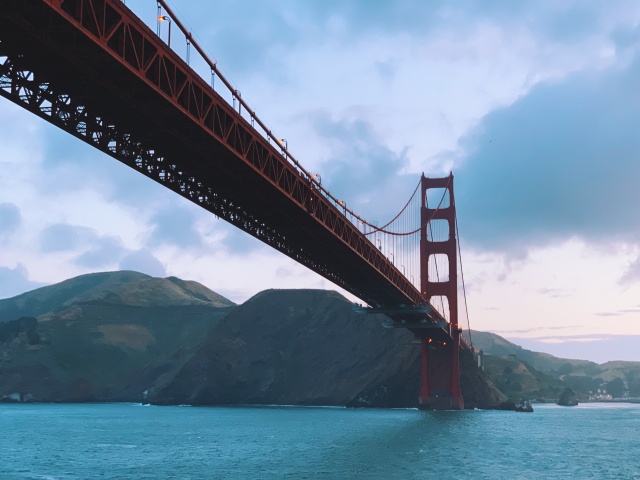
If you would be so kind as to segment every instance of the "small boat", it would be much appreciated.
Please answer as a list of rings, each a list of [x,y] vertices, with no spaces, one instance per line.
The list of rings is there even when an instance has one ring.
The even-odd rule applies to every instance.
[[[518,412],[533,412],[533,408],[527,400],[523,400],[522,402],[517,405],[516,404],[515,411]]]

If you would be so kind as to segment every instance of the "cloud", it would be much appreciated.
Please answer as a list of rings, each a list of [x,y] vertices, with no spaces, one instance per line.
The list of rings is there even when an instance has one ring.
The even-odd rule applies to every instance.
[[[196,224],[200,220],[205,216],[212,215],[190,205],[184,205],[180,198],[175,198],[172,203],[168,203],[159,208],[155,214],[151,217],[152,231],[149,240],[149,245],[171,245],[183,248],[201,248],[203,244],[202,234],[198,231]]]
[[[591,35],[595,32],[602,30],[602,26],[599,21],[602,17],[603,11],[597,4],[586,2],[575,2],[572,4],[567,1],[567,4],[561,5],[556,4],[552,10],[536,16],[538,20],[536,23],[535,28],[549,38],[557,41],[571,43],[576,43]]]
[[[548,353],[561,358],[584,359],[600,363],[617,360],[630,361],[640,361],[640,355],[637,347],[640,343],[640,335],[586,335],[563,337],[549,337],[542,339],[536,339],[511,337],[507,339],[525,348],[535,351]]]
[[[190,203],[186,200],[181,198],[173,198],[171,202],[163,202],[162,206],[156,206],[157,212],[150,218],[151,232],[146,243],[151,247],[162,246],[171,246],[197,253],[212,254],[217,250],[223,250],[232,254],[245,254],[269,248],[263,243],[236,227],[217,218],[209,212]]]
[[[586,336],[554,337],[549,336],[547,337],[539,337],[535,340],[545,343],[554,344],[559,344],[581,342],[581,343],[598,342],[606,340],[610,337],[606,336],[598,335],[596,336]]]
[[[397,152],[390,149],[367,121],[360,118],[350,119],[344,118],[334,119],[326,112],[319,111],[307,115],[306,120],[312,124],[314,131],[327,142],[328,152],[324,162],[322,181],[334,195],[348,194],[349,201],[346,207],[363,214],[371,221],[385,222],[399,211],[412,193],[418,179],[416,175],[404,175],[400,172],[407,164],[407,149]]]
[[[77,253],[70,261],[78,266],[91,269],[99,269],[116,265],[127,251],[122,241],[119,237],[107,235],[103,236],[91,228],[60,223],[47,226],[40,234],[40,250],[44,253]]]
[[[301,33],[308,30],[317,42],[324,37],[340,35],[346,38],[380,35],[395,35],[402,34],[425,35],[441,29],[443,25],[463,30],[473,23],[490,22],[508,25],[525,23],[546,37],[559,41],[575,42],[603,28],[601,19],[616,8],[606,8],[596,2],[566,2],[561,5],[551,2],[528,2],[469,0],[453,3],[443,0],[425,2],[418,0],[407,0],[390,2],[376,1],[365,2],[334,0],[308,3],[270,0],[251,3],[251,8],[242,10],[243,16],[233,3],[217,6],[218,15],[226,17],[227,21],[208,30],[214,44],[218,45],[221,51],[245,54],[249,59],[238,59],[249,68],[249,61],[260,62],[268,50],[284,48],[300,42]],[[193,18],[198,14],[195,8],[184,6],[186,16]],[[253,29],[241,28],[248,24],[258,25]],[[264,42],[267,37],[272,42]]]
[[[42,283],[36,282],[29,280],[29,274],[24,265],[19,264],[14,268],[4,267],[0,267],[0,298],[9,298],[45,285]]]
[[[623,285],[627,285],[635,283],[640,282],[640,256],[635,261],[631,262],[627,269],[621,277],[619,283]]]
[[[501,335],[529,334],[537,332],[555,330],[571,330],[582,327],[582,325],[565,325],[561,326],[555,326],[557,327],[549,326],[538,327],[523,329],[497,330],[493,330],[493,334],[494,333]]]
[[[119,262],[119,270],[130,270],[140,272],[155,277],[166,277],[167,275],[165,267],[156,257],[147,250],[137,250],[128,254]]]
[[[242,10],[242,14],[236,10],[234,6],[229,4],[221,5],[217,15],[226,18],[225,22],[217,22],[215,28],[210,28],[207,37],[207,43],[216,46],[216,51],[228,58],[233,60],[233,68],[237,71],[258,71],[264,69],[266,64],[278,64],[278,56],[274,53],[295,43],[299,40],[299,36],[296,32],[300,27],[296,21],[297,14],[295,4],[290,2],[287,6],[280,4],[275,5],[271,2],[253,2],[251,8]],[[189,15],[194,17],[195,10]],[[250,24],[253,28],[245,28]],[[268,38],[269,42],[264,41]]]
[[[22,222],[22,217],[19,208],[15,205],[11,203],[0,203],[0,236],[8,236],[15,232]]]
[[[488,250],[515,250],[578,236],[588,241],[611,244],[616,241],[637,242],[640,222],[640,211],[626,206],[640,204],[640,191],[637,187],[637,180],[640,176],[640,163],[637,158],[640,150],[640,140],[635,127],[640,121],[640,101],[637,97],[636,86],[640,78],[640,62],[637,57],[627,68],[612,69],[602,72],[582,72],[569,76],[562,82],[539,85],[511,106],[491,112],[461,143],[468,154],[459,170],[457,181],[457,198],[458,208],[468,239],[476,245]]]
[[[271,247],[268,246],[247,233],[232,225],[222,221],[220,221],[215,224],[215,230],[221,234],[222,234],[222,244],[225,251],[231,254],[235,254],[246,255],[252,252],[264,251],[265,252],[271,251]]]
[[[573,295],[575,289],[565,288],[541,288],[536,291],[542,295],[548,296],[552,298],[565,298]]]
[[[158,183],[146,177],[106,155],[52,128],[45,128],[43,134],[47,141],[45,169],[36,180],[38,192],[52,199],[82,195],[83,185],[90,185],[92,206],[98,208],[107,204],[114,207],[108,217],[114,228],[131,229],[131,222],[136,224],[138,238],[143,238],[146,246],[152,247],[165,246],[200,250],[209,246],[210,236],[224,237],[224,245],[231,251],[246,252],[261,246],[245,234],[220,222],[211,214]],[[84,248],[91,247],[73,260],[76,265],[91,268],[101,268],[119,261],[126,250],[121,240],[114,236],[101,237],[95,229],[61,223],[48,226],[40,236],[41,250],[45,252],[80,251]]]
[[[640,43],[640,27],[636,26],[631,27],[627,26],[620,26],[612,30],[611,37],[618,51],[623,52],[630,50],[632,51],[636,49]]]
[[[101,269],[118,263],[119,259],[124,255],[126,251],[120,238],[111,236],[107,236],[94,240],[92,248],[77,256],[73,261],[76,265],[92,269]]]
[[[90,190],[105,201],[116,203],[137,210],[159,203],[176,194],[124,164],[78,139],[73,139],[70,135],[46,124],[41,134],[45,140],[43,168],[38,171],[33,180],[40,194],[55,198],[84,190]]]
[[[596,316],[611,317],[618,316],[622,316],[626,314],[633,313],[640,313],[640,308],[636,307],[634,308],[626,308],[608,312],[601,312],[595,313]]]
[[[85,244],[90,242],[98,236],[93,229],[87,227],[70,225],[62,223],[58,223],[49,226],[42,230],[40,234],[40,250],[45,253],[74,251],[80,248]]]

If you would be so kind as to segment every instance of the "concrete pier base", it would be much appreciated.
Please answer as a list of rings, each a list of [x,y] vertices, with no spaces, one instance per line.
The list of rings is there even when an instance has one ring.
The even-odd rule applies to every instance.
[[[418,410],[464,410],[464,401],[462,397],[463,396],[455,397],[440,396],[442,397],[419,398]]]

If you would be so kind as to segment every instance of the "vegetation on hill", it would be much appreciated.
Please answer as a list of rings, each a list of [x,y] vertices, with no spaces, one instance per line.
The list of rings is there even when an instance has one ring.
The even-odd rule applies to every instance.
[[[51,286],[43,287],[12,298],[0,300],[0,323],[14,320],[20,317],[36,317],[59,309],[76,302],[95,298],[95,292],[110,291],[119,286],[151,277],[135,272],[119,272],[97,273],[76,277]]]
[[[282,403],[366,406],[415,406],[418,398],[419,350],[408,330],[383,328],[386,317],[356,314],[351,303],[335,292],[316,290],[273,290],[262,292],[238,307],[199,284],[174,278],[158,279],[128,271],[83,276],[0,302],[6,314],[12,308],[32,314],[28,318],[5,320],[0,331],[0,398],[16,397],[45,401],[150,401],[159,403],[223,404],[230,403]],[[462,390],[467,406],[488,407],[505,399],[476,367],[472,355],[463,356]]]
[[[157,383],[149,389],[149,398],[155,403],[222,404],[246,403],[251,404],[308,404],[391,407],[416,407],[419,379],[419,348],[413,341],[413,335],[405,329],[382,329],[386,316],[356,314],[351,303],[335,292],[320,290],[268,290],[258,294],[232,311],[211,330],[207,339],[176,374],[164,384]],[[463,393],[468,407],[496,405],[505,398],[486,384],[483,374],[477,371],[472,356],[463,359],[467,374],[463,379]]]
[[[233,303],[199,284],[173,279],[157,279],[134,272],[114,272],[81,276],[0,302],[0,310],[6,314],[16,308],[33,316],[0,322],[0,397],[18,393],[29,394],[34,400],[53,401],[88,401],[109,399],[112,391],[119,389],[124,382],[158,357],[183,345],[193,348],[205,337],[209,329],[233,307]]]
[[[76,277],[53,285],[40,288],[12,298],[0,300],[0,323],[11,321],[21,317],[37,317],[57,312],[79,303],[93,301],[102,301],[112,304],[147,306],[206,305],[222,308],[234,305],[231,301],[195,282],[184,281],[172,276],[166,279],[154,278],[141,273],[129,271],[120,271],[89,274]]]
[[[19,394],[21,398],[45,401],[151,401],[157,403],[220,404],[235,403],[282,403],[404,407],[416,405],[419,370],[419,350],[410,331],[381,328],[387,317],[357,314],[350,302],[335,292],[316,290],[269,290],[258,294],[240,306],[197,283],[172,277],[160,279],[134,272],[114,272],[85,275],[0,301],[0,399]],[[466,406],[492,406],[507,398],[555,402],[567,387],[582,401],[600,390],[617,397],[640,397],[640,362],[610,362],[600,365],[588,361],[559,358],[521,348],[499,336],[485,332],[472,332],[473,347],[484,351],[484,372],[476,369],[472,355],[462,354],[462,387]]]
[[[581,402],[601,394],[601,398],[606,398],[605,392],[611,394],[613,398],[640,398],[640,362],[609,362],[599,365],[591,361],[559,358],[548,354],[527,350],[493,333],[472,331],[471,337],[475,348],[484,350],[485,371],[495,384],[508,396],[513,399],[525,398],[531,400],[551,401],[555,402],[566,388],[572,389]]]

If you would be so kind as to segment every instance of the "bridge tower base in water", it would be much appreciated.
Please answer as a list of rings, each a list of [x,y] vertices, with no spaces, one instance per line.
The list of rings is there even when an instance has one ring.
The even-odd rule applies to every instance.
[[[446,298],[449,311],[449,335],[439,335],[434,331],[417,334],[421,342],[421,375],[419,397],[419,409],[458,410],[465,408],[460,386],[459,352],[461,331],[458,327],[456,215],[453,188],[453,174],[443,178],[428,178],[422,175],[421,190],[422,196],[420,252],[421,288],[422,293],[430,302],[435,297],[440,298],[442,306]],[[444,271],[437,271],[438,260],[446,260],[449,267]],[[433,189],[437,194],[429,197],[438,199],[439,203],[428,205],[428,193]]]
[[[421,338],[421,372],[418,408],[424,410],[464,410],[464,403],[460,388],[459,371],[459,345],[454,341],[435,340],[431,338]]]

